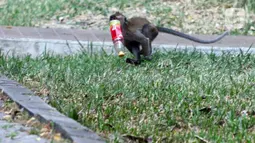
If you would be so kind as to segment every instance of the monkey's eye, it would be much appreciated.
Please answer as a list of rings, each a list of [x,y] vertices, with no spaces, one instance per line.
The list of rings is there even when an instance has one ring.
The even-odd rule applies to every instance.
[[[113,20],[117,18],[115,17],[117,16],[113,15],[111,17],[110,15],[110,20]]]

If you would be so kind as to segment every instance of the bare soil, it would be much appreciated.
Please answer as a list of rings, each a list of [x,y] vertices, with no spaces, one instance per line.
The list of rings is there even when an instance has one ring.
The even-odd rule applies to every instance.
[[[93,12],[80,15],[72,18],[66,17],[62,17],[58,19],[54,18],[49,21],[45,21],[37,25],[41,27],[62,28],[72,28],[95,29],[108,30],[108,16],[116,11],[120,11],[125,14],[129,18],[133,16],[140,16],[148,18],[151,22],[156,24],[159,20],[161,25],[175,29],[190,34],[211,34],[220,33],[225,30],[240,30],[244,29],[247,23],[253,23],[255,20],[255,15],[249,12],[243,8],[234,8],[232,4],[224,4],[216,5],[218,4],[204,5],[206,3],[204,2],[188,0],[160,0],[156,6],[155,4],[155,9],[159,9],[159,11],[161,7],[171,7],[172,11],[168,11],[164,12],[153,13],[144,7],[140,6],[136,8],[125,8],[124,10],[120,10],[116,8],[109,8],[109,12],[107,16],[100,14],[94,14]],[[254,27],[250,27],[248,34],[252,35],[255,29]]]

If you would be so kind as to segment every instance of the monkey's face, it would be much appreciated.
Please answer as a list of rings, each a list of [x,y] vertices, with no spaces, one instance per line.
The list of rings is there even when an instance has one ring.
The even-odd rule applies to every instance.
[[[126,17],[122,14],[120,12],[116,12],[116,13],[110,16],[110,21],[113,20],[119,20],[121,23],[122,24],[127,21]]]

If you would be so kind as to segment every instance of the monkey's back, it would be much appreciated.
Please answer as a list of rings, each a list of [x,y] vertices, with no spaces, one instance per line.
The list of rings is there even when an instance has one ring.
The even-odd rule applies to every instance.
[[[128,25],[129,30],[134,32],[135,31],[138,29],[142,29],[145,24],[149,24],[150,23],[146,18],[138,17],[133,17],[128,20],[128,23],[129,27]]]

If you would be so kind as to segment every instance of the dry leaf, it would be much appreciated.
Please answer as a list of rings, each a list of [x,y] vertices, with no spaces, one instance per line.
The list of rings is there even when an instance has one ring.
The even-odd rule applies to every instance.
[[[205,143],[210,143],[210,142],[203,138],[197,135],[195,135],[196,138],[200,140],[200,142]]]
[[[12,29],[12,26],[8,26],[5,28],[9,29]]]
[[[43,133],[44,132],[50,132],[50,130],[49,129],[44,127],[45,128],[43,128],[39,131]]]
[[[14,109],[9,110],[11,111],[5,111],[4,114],[10,115],[13,111]]]
[[[40,134],[40,137],[47,138],[49,136],[49,132],[44,132]]]
[[[206,113],[206,114],[211,112],[212,108],[210,107],[203,107],[205,108],[201,108],[199,111]]]
[[[12,116],[10,115],[6,115],[2,117],[4,118],[3,119],[8,121],[12,120]]]
[[[51,124],[49,123],[45,125],[44,128],[47,128],[50,132],[51,128]]]
[[[30,125],[34,124],[32,122],[36,121],[36,118],[33,117],[29,119],[26,123],[27,126]]]
[[[54,140],[56,141],[60,141],[61,139],[61,135],[62,134],[58,133],[54,135]]]

